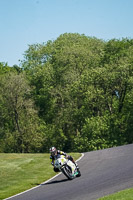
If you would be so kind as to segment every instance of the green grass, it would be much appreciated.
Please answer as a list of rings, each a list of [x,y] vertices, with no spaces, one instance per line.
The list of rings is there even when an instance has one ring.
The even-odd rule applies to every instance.
[[[1,153],[0,156],[0,200],[4,199],[11,196],[36,186],[43,182],[47,180],[56,174],[53,170],[53,168],[50,162],[49,155],[50,154],[7,154]],[[78,159],[81,155],[80,153],[71,153],[75,160]]]
[[[101,198],[98,200],[133,200],[133,189],[126,189],[128,190],[124,190],[120,192],[116,193],[112,195],[110,195],[106,197]]]

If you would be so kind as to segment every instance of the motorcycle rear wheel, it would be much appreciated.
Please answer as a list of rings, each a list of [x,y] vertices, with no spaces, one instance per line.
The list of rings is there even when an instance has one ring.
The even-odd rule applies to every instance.
[[[81,173],[78,169],[78,175],[77,173],[76,177],[80,177],[81,175]]]

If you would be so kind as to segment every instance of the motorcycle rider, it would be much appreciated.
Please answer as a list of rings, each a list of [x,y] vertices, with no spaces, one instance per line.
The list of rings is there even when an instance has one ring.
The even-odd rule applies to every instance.
[[[51,156],[50,154],[51,164],[54,166],[54,159],[55,161],[58,154],[60,155],[64,155],[66,159],[71,160],[75,165],[78,171],[79,169],[78,164],[75,162],[72,156],[68,155],[64,152],[56,149],[55,147],[51,147],[50,150],[50,152]],[[59,169],[58,169],[54,167],[54,170],[55,172],[59,172]]]

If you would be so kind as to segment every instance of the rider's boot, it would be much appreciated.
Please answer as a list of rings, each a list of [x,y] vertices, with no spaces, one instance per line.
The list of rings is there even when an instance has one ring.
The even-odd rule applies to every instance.
[[[77,169],[78,171],[79,169],[79,167],[77,163],[75,163],[75,165]]]
[[[81,171],[80,173],[79,167],[77,163],[75,163],[78,174],[77,173],[76,177],[80,177],[81,175]]]

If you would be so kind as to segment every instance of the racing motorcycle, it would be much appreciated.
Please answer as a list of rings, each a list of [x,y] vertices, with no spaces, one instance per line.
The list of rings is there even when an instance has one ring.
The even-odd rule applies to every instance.
[[[54,166],[54,167],[59,169],[59,171],[60,171],[70,180],[75,179],[73,178],[80,177],[81,175],[81,173],[78,168],[78,171],[74,163],[70,160],[66,159],[64,155],[59,155],[59,153],[55,161]]]

